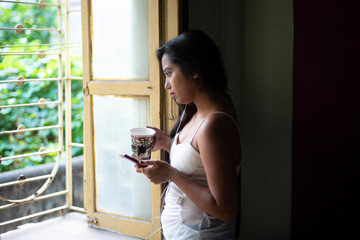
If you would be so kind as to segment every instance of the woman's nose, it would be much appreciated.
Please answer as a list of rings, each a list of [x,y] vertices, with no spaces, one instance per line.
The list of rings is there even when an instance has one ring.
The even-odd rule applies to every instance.
[[[166,80],[164,86],[165,89],[170,89],[170,84],[168,80]]]

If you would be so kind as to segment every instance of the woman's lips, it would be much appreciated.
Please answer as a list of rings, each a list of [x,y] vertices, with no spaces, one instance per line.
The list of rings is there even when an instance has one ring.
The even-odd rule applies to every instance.
[[[170,94],[173,99],[175,95],[175,94],[176,93],[172,92]]]

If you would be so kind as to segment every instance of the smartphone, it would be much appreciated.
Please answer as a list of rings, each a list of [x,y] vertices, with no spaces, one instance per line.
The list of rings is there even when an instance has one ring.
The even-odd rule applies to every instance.
[[[135,163],[138,163],[139,165],[139,161],[136,159],[126,154],[120,153],[119,155],[122,157]]]

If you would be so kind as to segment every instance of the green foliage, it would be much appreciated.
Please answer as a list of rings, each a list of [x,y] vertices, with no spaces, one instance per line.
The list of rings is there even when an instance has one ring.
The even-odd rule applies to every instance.
[[[37,55],[25,55],[21,56],[9,55],[2,55],[0,59],[0,104],[4,106],[16,104],[37,103],[41,97],[49,101],[58,101],[58,81],[48,81],[26,82],[23,86],[19,86],[15,83],[1,83],[2,80],[14,80],[21,75],[26,79],[49,78],[58,78],[58,56],[51,55],[41,58]],[[24,28],[47,28],[56,29],[58,18],[57,7],[47,7],[43,10],[34,5],[8,4],[1,3],[0,8],[0,27],[14,28],[17,24],[22,24]],[[20,125],[30,128],[58,125],[58,104],[51,104],[42,109],[37,106],[26,107],[4,108],[0,110],[0,132],[14,130]],[[54,129],[25,132],[23,136],[16,134],[0,135],[0,156],[4,157],[35,152],[44,146],[47,150],[58,149],[59,129]],[[58,43],[58,36],[57,32],[41,31],[26,31],[18,35],[14,30],[0,30],[0,52],[37,52],[41,49],[49,49],[55,47],[51,45],[41,45]],[[73,142],[83,143],[82,94],[82,82],[75,80],[72,84],[72,112],[72,127]],[[43,159],[40,155],[11,160],[1,161],[0,172],[56,161],[57,154],[48,154]],[[82,76],[81,61],[81,55],[72,59],[72,75]],[[73,150],[73,156],[82,155],[82,149]],[[26,45],[26,47],[8,47],[13,45],[20,46]],[[63,108],[65,112],[65,103]]]

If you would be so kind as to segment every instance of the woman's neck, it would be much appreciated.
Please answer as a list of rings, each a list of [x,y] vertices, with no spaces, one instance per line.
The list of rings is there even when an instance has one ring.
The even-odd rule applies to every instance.
[[[216,111],[223,111],[232,113],[233,111],[232,105],[230,101],[227,96],[223,93],[219,93],[212,90],[202,90],[204,91],[199,91],[195,100],[194,99],[194,104],[195,104],[198,110],[197,112],[200,116],[204,117],[210,113]]]

